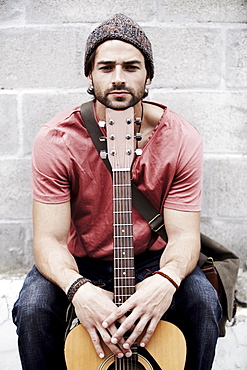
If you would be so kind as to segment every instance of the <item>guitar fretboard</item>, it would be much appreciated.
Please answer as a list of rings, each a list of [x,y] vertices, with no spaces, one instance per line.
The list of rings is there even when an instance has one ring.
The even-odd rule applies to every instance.
[[[132,200],[130,170],[121,169],[123,170],[113,170],[113,204],[114,234],[114,296],[115,304],[119,306],[126,301],[128,297],[134,293],[135,289],[134,253],[133,250],[133,237],[132,214]]]

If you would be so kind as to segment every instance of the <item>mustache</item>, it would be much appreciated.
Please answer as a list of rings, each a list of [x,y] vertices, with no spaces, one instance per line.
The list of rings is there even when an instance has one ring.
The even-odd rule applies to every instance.
[[[114,91],[125,91],[130,93],[130,94],[134,93],[131,91],[133,90],[127,87],[126,86],[125,84],[121,84],[119,85],[114,85],[110,88],[106,90],[107,95],[108,94]]]

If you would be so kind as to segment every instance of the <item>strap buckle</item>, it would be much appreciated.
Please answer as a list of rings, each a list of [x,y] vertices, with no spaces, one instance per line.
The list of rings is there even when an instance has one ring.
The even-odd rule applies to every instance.
[[[158,213],[156,216],[151,219],[148,223],[150,227],[154,232],[158,232],[164,225],[163,217]]]

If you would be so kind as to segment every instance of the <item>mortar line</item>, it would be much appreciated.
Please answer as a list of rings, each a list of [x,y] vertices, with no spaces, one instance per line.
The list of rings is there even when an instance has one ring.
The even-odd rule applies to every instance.
[[[17,152],[17,156],[19,157],[23,157],[24,151],[23,144],[24,146],[24,135],[23,130],[24,132],[23,117],[23,94],[24,93],[21,92],[17,93],[17,118],[19,133],[19,141],[18,139],[19,147]]]
[[[142,22],[138,22],[142,28],[148,27],[153,28],[161,28],[184,29],[182,28],[203,29],[207,28],[210,29],[221,29],[225,28],[234,29],[246,29],[246,23],[242,22],[238,22],[234,23],[228,22],[183,22],[175,24],[174,22],[170,22],[156,21],[155,16],[152,21]],[[28,23],[20,24],[16,23],[15,25],[11,24],[0,24],[0,30],[17,29],[36,29],[51,30],[55,28],[59,29],[68,28],[80,28],[87,27],[92,29],[102,22],[100,20],[99,22],[67,23]]]

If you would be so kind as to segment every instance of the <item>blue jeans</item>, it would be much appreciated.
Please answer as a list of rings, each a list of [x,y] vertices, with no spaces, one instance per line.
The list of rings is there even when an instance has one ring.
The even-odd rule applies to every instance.
[[[19,351],[23,370],[33,370],[66,369],[64,357],[64,336],[66,328],[66,314],[69,303],[65,294],[60,288],[43,277],[34,266],[25,279],[23,287],[13,309],[13,320],[17,327]],[[182,330],[186,338],[187,350],[186,370],[210,370],[214,359],[216,343],[219,335],[218,324],[221,317],[221,308],[216,292],[198,266],[183,282],[175,294],[171,305],[162,319],[172,322]],[[109,262],[86,259],[76,259],[81,274],[91,279],[94,284],[108,290],[113,290],[113,264]],[[154,271],[158,269],[161,252],[149,252],[137,257],[135,261],[136,271],[136,283],[144,279],[147,275],[147,269]]]

